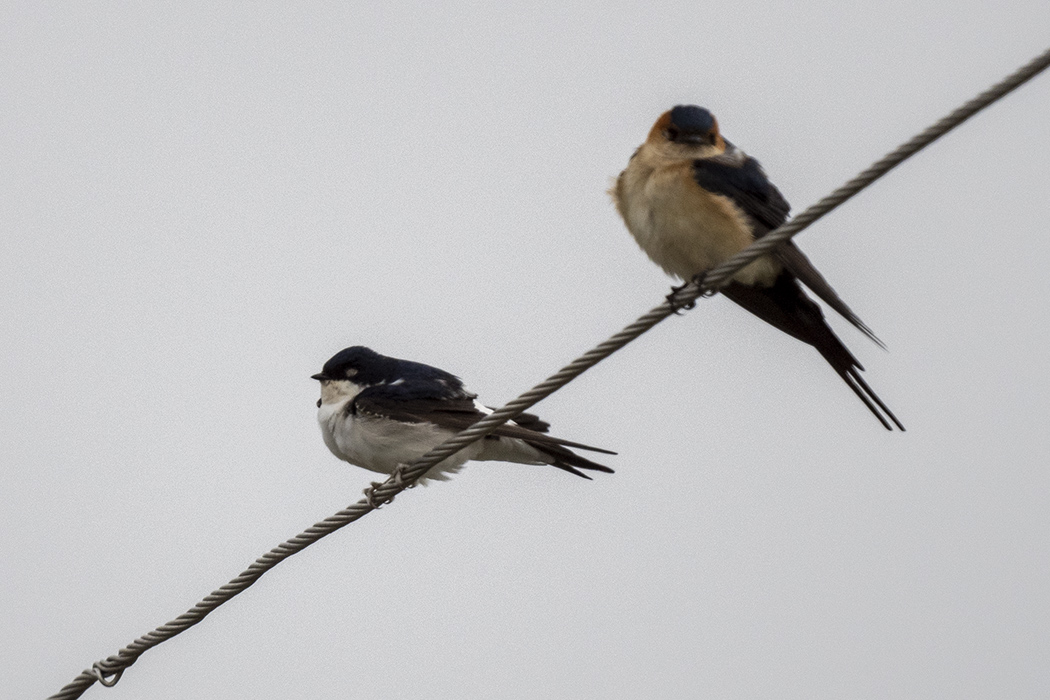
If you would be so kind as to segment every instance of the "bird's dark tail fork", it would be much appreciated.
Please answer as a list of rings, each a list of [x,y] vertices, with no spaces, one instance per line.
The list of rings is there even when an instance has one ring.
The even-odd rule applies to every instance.
[[[888,430],[905,430],[902,424],[860,376],[861,365],[826,323],[822,310],[814,301],[807,297],[796,279],[784,271],[772,287],[755,287],[733,282],[722,289],[722,293],[728,298],[780,330],[814,347],[883,425]]]
[[[906,429],[893,413],[870,387],[859,373],[859,367],[851,366],[847,369],[842,369],[832,363],[835,368],[843,379],[877,419],[881,422],[886,429],[892,431],[895,427],[902,432]]]

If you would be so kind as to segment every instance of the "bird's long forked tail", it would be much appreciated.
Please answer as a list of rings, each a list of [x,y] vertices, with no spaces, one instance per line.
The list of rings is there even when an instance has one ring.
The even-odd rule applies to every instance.
[[[533,448],[543,453],[551,458],[550,465],[589,480],[592,478],[578,469],[583,469],[608,473],[615,473],[612,469],[604,465],[592,461],[583,457],[560,445],[547,443],[528,442]],[[598,448],[594,448],[584,445],[577,445],[581,448],[609,454],[616,454],[610,451]]]
[[[901,431],[905,431],[904,427],[898,419],[866,382],[860,374],[862,367],[858,364],[854,363],[847,368],[842,368],[823,351],[820,346],[815,346],[832,366],[844,381],[883,425],[886,429],[892,431],[894,426]]]
[[[887,430],[905,430],[903,425],[860,375],[863,367],[829,327],[819,306],[804,293],[797,280],[787,272],[780,276],[772,287],[758,287],[732,282],[721,290],[723,295],[780,330],[814,347]]]

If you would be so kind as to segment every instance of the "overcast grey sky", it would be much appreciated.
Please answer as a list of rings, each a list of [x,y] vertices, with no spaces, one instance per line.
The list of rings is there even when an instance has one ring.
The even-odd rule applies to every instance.
[[[798,212],[893,147],[1048,47],[1050,2],[662,2],[626,3],[183,3],[142,7],[119,3],[6,2],[0,8],[0,504],[0,654],[5,660],[4,697],[44,697],[136,637],[177,616],[271,547],[357,499],[373,475],[336,460],[320,441],[311,376],[337,350],[356,343],[454,371],[491,405],[508,401],[662,300],[670,282],[631,240],[604,191],[659,114],[678,102],[710,107],[728,138],[758,158]],[[94,686],[86,698],[368,698],[1042,698],[1050,694],[1050,274],[1049,76],[1043,75],[930,148],[796,239],[839,292],[889,346],[885,353],[837,318],[832,322],[909,432],[886,433],[815,352],[716,297],[665,323],[536,408],[562,437],[616,449],[615,473],[586,482],[548,467],[475,463],[449,483],[416,490],[286,562],[192,630],[145,654],[113,690]]]

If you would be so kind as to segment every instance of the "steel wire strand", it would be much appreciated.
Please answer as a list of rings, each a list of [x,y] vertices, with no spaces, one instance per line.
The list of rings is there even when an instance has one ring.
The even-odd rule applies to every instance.
[[[514,400],[439,445],[383,482],[366,489],[366,497],[318,523],[259,557],[241,574],[207,596],[182,615],[135,640],[116,654],[95,663],[48,700],[73,700],[97,681],[108,687],[116,683],[125,669],[132,665],[142,653],[196,624],[222,604],[247,588],[280,562],[326,536],[389,502],[440,461],[485,436],[559,389],[669,316],[702,296],[713,293],[729,282],[734,274],[746,265],[803,230],[902,162],[975,114],[1032,78],[1050,65],[1050,48],[1016,72],[958,108],[866,169],[851,180],[785,224],[710,271],[701,278],[682,287],[663,303]]]
[[[769,252],[780,243],[789,239],[837,207],[898,165],[980,111],[1031,79],[1050,66],[1050,48],[1006,78],[965,103],[873,164],[846,183],[808,208],[789,222],[768,234],[746,249],[728,259],[705,276],[700,294],[725,286],[739,268]]]

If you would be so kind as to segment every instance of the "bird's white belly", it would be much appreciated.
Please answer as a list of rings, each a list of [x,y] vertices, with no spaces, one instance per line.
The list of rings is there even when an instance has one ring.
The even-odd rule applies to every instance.
[[[406,423],[379,417],[349,415],[341,408],[326,416],[319,416],[326,445],[339,458],[368,470],[384,474],[391,474],[400,466],[409,464],[449,437],[451,433],[425,423]],[[425,479],[445,480],[448,474],[455,473],[478,452],[480,446],[476,443],[447,458],[427,472]]]

